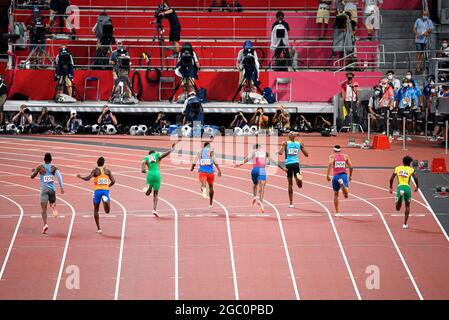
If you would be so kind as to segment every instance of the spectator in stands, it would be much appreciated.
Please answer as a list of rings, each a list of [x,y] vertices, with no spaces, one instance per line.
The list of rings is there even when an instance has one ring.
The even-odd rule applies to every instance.
[[[159,112],[157,117],[152,127],[152,129],[153,133],[160,134],[162,133],[162,129],[164,128],[168,128],[170,125],[170,123],[167,118],[164,112],[160,111],[162,112]]]
[[[181,34],[181,25],[179,21],[178,17],[175,11],[169,4],[168,0],[162,0],[160,6],[158,10],[158,15],[161,16],[169,21],[170,27],[169,40],[172,46],[173,53],[172,57],[177,59],[179,52],[179,45]]]
[[[240,50],[237,57],[236,65],[239,71],[239,84],[241,84],[244,79],[249,80],[253,83],[251,83],[252,90],[255,90],[254,83],[258,81],[259,69],[259,64],[257,52],[255,50],[251,41],[248,40],[243,42],[243,49]]]
[[[440,63],[440,67],[443,69],[447,69],[449,68],[449,41],[446,37],[446,39],[443,39],[442,42],[439,52],[437,53],[437,57],[442,58],[448,59],[448,61],[447,61]]]
[[[104,26],[108,26],[106,28],[112,28],[112,20],[111,18],[107,13],[105,8],[99,15],[97,19],[97,21],[92,29],[92,32],[95,33],[97,40],[97,46],[100,46],[104,41],[103,45],[112,45],[114,40],[112,36],[111,30],[107,30],[106,34],[103,32]],[[104,35],[105,37],[104,39],[103,37]],[[107,37],[109,39],[105,39]]]
[[[401,81],[395,77],[395,72],[392,70],[388,70],[387,73],[387,78],[390,84],[390,87],[391,85],[396,93],[401,87]]]
[[[203,126],[204,122],[204,110],[202,105],[201,100],[198,96],[197,98],[195,91],[191,91],[188,96],[184,104],[183,113],[183,125],[188,124],[192,124],[195,122],[200,122]]]
[[[332,2],[332,0],[319,0],[319,3],[316,18],[316,24],[318,25],[319,33],[319,39],[324,41],[328,26],[330,15],[330,6]],[[324,26],[324,31],[323,28],[323,24]]]
[[[346,75],[347,80],[341,84],[340,94],[343,102],[344,107],[343,112],[346,124],[350,124],[350,117],[346,116],[351,114],[352,111],[352,119],[353,123],[359,123],[357,108],[358,109],[359,98],[358,83],[353,79],[355,75],[351,72],[347,72]]]
[[[33,118],[30,111],[27,107],[26,105],[21,105],[18,113],[17,113],[12,117],[11,122],[15,124],[17,127],[19,126],[23,127],[24,131],[24,132],[28,132],[31,127],[33,123]]]
[[[386,77],[380,81],[379,86],[375,86],[373,89],[374,93],[372,97],[370,98],[368,106],[369,108],[369,113],[373,115],[373,125],[378,131],[382,130],[385,135],[386,131],[388,111],[392,111],[394,107],[394,97],[395,95],[393,87],[390,84],[388,79]]]
[[[53,28],[55,20],[59,18],[59,23],[60,33],[63,33],[64,25],[66,25],[66,23],[68,27],[71,31],[73,35],[77,35],[74,27],[71,23],[69,18],[68,20],[67,12],[67,8],[70,6],[70,0],[51,0],[50,3],[50,27]]]
[[[368,35],[368,40],[372,40],[373,36],[377,39],[377,33],[380,28],[380,8],[384,0],[363,0],[364,6],[364,22]]]
[[[345,0],[344,3],[344,11],[350,13],[350,17],[352,21],[354,21],[357,25],[358,21],[358,14],[357,10],[358,0]]]
[[[403,118],[407,119],[411,119],[411,110],[418,104],[415,90],[410,85],[410,80],[405,77],[402,81],[402,88],[398,92],[395,98],[396,102],[397,113],[396,124],[396,128],[402,130],[402,124]]]
[[[284,21],[284,14],[281,10],[276,13],[276,22],[274,22],[272,26],[271,39],[271,50],[274,50],[274,54],[273,59],[276,67],[285,67],[283,71],[288,71],[288,66],[291,65],[289,49],[289,42],[288,33],[290,29],[288,23]]]
[[[237,127],[242,128],[246,125],[248,124],[248,122],[242,111],[239,111],[235,116],[233,120],[230,125],[230,128],[233,129]]]
[[[262,107],[258,107],[256,111],[252,117],[250,121],[250,125],[254,125],[258,127],[258,129],[267,129],[269,124],[269,118],[268,116],[264,114],[264,110]]]
[[[293,131],[300,132],[305,132],[307,133],[312,131],[313,129],[311,122],[310,122],[302,115],[298,115],[295,120],[295,122],[293,126]]]
[[[115,116],[109,109],[109,108],[106,104],[103,108],[102,112],[99,117],[97,121],[97,124],[100,125],[112,125],[117,126],[118,124],[117,118]]]
[[[55,121],[55,119],[53,115],[49,114],[48,108],[47,107],[43,107],[39,116],[37,120],[38,130],[39,133],[46,133],[54,131],[57,125]]]
[[[57,95],[63,94],[66,90],[68,96],[73,96],[73,90],[74,68],[74,62],[73,57],[68,50],[67,45],[62,45],[57,56],[55,60],[56,66],[54,79],[58,82],[57,87]]]
[[[368,112],[370,116],[371,128],[376,131],[380,131],[381,117],[381,109],[379,105],[379,103],[381,96],[381,90],[379,86],[374,86],[373,89],[373,93],[369,99],[368,106]]]
[[[78,133],[81,131],[83,123],[82,120],[75,110],[71,110],[70,113],[68,121],[66,123],[66,129],[69,134],[73,134]]]
[[[6,101],[7,97],[8,90],[6,84],[3,79],[1,75],[0,76],[0,126],[4,124],[4,105]]]
[[[415,22],[413,29],[415,36],[416,49],[417,53],[416,58],[416,72],[421,73],[423,68],[424,60],[424,53],[429,49],[428,46],[430,40],[430,36],[432,32],[434,27],[433,23],[430,19],[427,11],[423,11],[422,17],[418,18]]]
[[[355,34],[356,22],[350,19],[351,13],[349,12],[342,12],[337,15],[335,21],[332,48],[332,53],[330,58],[336,56],[340,58],[353,52],[355,48]],[[348,59],[347,64],[351,63],[350,59]],[[329,58],[328,65],[332,61]]]
[[[290,129],[290,116],[283,106],[279,106],[275,114],[272,119],[272,123],[275,128],[281,131],[285,131]]]

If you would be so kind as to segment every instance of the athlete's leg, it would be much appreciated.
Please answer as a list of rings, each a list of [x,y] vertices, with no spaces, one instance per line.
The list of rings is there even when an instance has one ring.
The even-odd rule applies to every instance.
[[[145,194],[146,194],[146,196],[152,195],[151,194],[152,190],[152,186],[149,186]]]
[[[160,192],[155,190],[153,194],[153,207],[155,212],[157,210],[158,198],[158,193]]]
[[[260,181],[259,182],[259,199],[262,203],[264,199],[264,193],[266,184],[266,180],[262,180]]]
[[[47,225],[47,202],[41,202],[41,206],[42,210],[41,214],[42,216],[44,226]]]
[[[295,180],[298,187],[298,188],[302,188],[303,185],[302,180],[300,180],[297,176],[297,174],[295,174]]]
[[[254,183],[253,186],[253,197],[255,198],[257,195],[257,193],[259,182],[258,183]]]
[[[291,207],[293,204],[293,178],[291,177],[287,177],[288,183],[288,187],[289,203]]]
[[[404,196],[400,191],[399,189],[397,192],[395,207],[396,205],[396,210],[399,211],[401,210],[403,198]]]
[[[93,204],[94,206],[94,217],[97,228],[97,230],[101,230],[99,220],[99,211],[100,203],[95,203]]]
[[[213,183],[210,183],[208,184],[209,188],[209,196],[210,200],[209,203],[210,201],[209,205],[212,206],[213,204],[214,190]]]
[[[337,213],[339,213],[339,193],[338,191],[334,191],[334,204],[336,212]]]
[[[343,183],[342,188],[342,192],[345,198],[347,199],[349,195],[349,190]]]
[[[103,201],[103,205],[105,213],[108,214],[109,214],[110,210],[110,202],[108,201]]]
[[[404,225],[407,225],[408,220],[410,212],[410,202],[405,202],[405,210]]]

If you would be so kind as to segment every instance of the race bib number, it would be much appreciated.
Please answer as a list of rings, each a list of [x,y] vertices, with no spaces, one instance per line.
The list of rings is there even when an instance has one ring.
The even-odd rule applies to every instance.
[[[255,157],[258,158],[264,158],[266,157],[266,153],[262,151],[259,151],[255,152]]]
[[[287,153],[287,154],[291,156],[298,155],[298,153],[299,149],[295,148],[288,148]]]
[[[398,172],[398,176],[405,177],[409,177],[409,175],[407,171],[402,170]]]
[[[346,161],[335,161],[335,168],[345,168],[346,166]]]
[[[157,161],[155,156],[154,155],[150,155],[148,158],[148,162],[151,163],[156,162]]]
[[[211,159],[201,159],[200,161],[200,165],[204,166],[211,165]]]
[[[54,176],[52,175],[48,175],[50,176],[44,176],[43,180],[44,180],[45,183],[50,183],[54,182]]]
[[[101,185],[105,185],[109,184],[109,179],[107,178],[102,178],[98,179],[98,184]]]

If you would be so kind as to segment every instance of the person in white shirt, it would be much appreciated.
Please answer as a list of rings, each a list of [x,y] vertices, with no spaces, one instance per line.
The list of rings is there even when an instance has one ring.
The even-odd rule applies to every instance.
[[[377,32],[380,28],[380,8],[383,3],[383,0],[364,0],[364,22],[368,35],[368,40],[372,40],[373,36],[377,39]]]

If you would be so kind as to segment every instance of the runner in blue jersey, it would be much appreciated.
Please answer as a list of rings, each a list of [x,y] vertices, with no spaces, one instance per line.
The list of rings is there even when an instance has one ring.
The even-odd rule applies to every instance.
[[[296,138],[299,134],[295,132],[289,132],[288,140],[283,142],[279,151],[278,154],[281,155],[285,153],[285,164],[287,171],[288,186],[289,202],[289,207],[292,208],[294,207],[293,202],[293,178],[294,176],[298,188],[302,188],[302,180],[303,178],[300,172],[300,165],[298,155],[299,157],[300,150],[307,158],[309,155],[303,144],[301,140],[296,141]]]
[[[42,211],[42,217],[44,225],[41,233],[46,234],[48,230],[47,217],[47,203],[50,203],[50,208],[52,209],[54,218],[58,216],[58,212],[56,208],[56,195],[55,176],[57,177],[59,185],[61,190],[61,194],[64,194],[64,188],[63,184],[62,177],[59,171],[55,166],[51,165],[52,157],[50,153],[46,153],[44,157],[44,164],[38,166],[34,169],[32,169],[31,179],[34,179],[39,173],[40,177],[40,199]]]
[[[211,149],[210,142],[205,142],[203,148],[198,153],[191,167],[191,171],[193,171],[197,163],[201,164],[198,171],[199,173],[199,180],[201,184],[201,191],[204,198],[207,198],[207,186],[209,189],[209,208],[213,208],[213,204],[214,190],[213,185],[215,177],[214,172],[214,166],[216,167],[218,172],[218,176],[221,177],[221,171],[218,165],[215,160],[214,155],[214,151]]]

